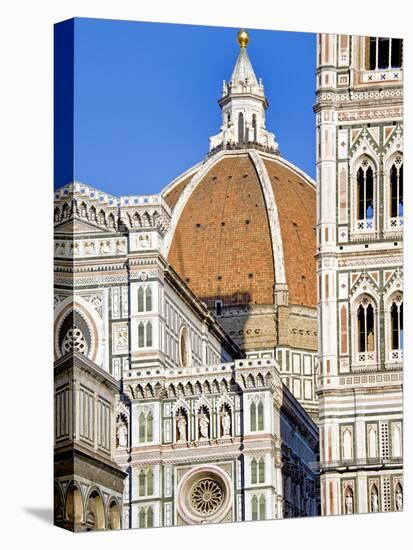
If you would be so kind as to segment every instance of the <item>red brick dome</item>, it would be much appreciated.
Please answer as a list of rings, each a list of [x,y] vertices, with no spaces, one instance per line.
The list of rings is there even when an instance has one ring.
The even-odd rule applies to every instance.
[[[222,300],[224,306],[252,304],[273,304],[275,284],[287,284],[289,303],[312,307],[316,306],[315,252],[316,194],[314,182],[300,170],[278,156],[255,150],[236,150],[217,153],[178,178],[164,190],[163,197],[173,210],[172,227],[166,242],[168,261],[198,297],[213,308],[216,300]]]

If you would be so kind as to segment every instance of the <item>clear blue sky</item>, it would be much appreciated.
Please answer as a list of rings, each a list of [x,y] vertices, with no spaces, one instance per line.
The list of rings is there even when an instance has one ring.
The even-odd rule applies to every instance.
[[[229,79],[239,51],[235,36],[239,29],[77,18],[74,24],[74,178],[112,194],[142,194],[157,193],[175,177],[204,158],[208,150],[210,136],[218,133],[221,121],[218,103],[223,79]],[[282,156],[314,177],[315,173],[315,135],[313,107],[315,99],[315,34],[275,31],[250,30],[248,52],[257,77],[262,77],[270,106],[267,112],[267,129],[275,133]],[[67,171],[60,170],[58,153],[56,159],[55,183],[57,187],[67,182]],[[63,99],[55,104],[57,116],[67,100]],[[60,58],[62,45],[56,47],[56,67]],[[63,46],[67,57],[69,50]]]

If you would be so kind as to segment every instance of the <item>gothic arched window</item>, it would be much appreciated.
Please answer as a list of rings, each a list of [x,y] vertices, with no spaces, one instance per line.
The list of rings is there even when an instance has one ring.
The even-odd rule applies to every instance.
[[[151,411],[149,411],[146,413],[142,411],[139,416],[138,424],[139,436],[139,443],[151,442],[153,439],[153,415]]]
[[[141,443],[146,441],[146,419],[144,413],[142,412],[139,416],[139,440]]]
[[[259,498],[259,519],[262,520],[266,518],[265,507],[266,502],[265,501],[265,496],[263,495],[262,494]]]
[[[255,459],[254,458],[251,462],[251,483],[256,485],[258,477],[257,474],[257,460]]]
[[[377,456],[377,429],[375,425],[370,425],[368,429],[368,458],[376,458]]]
[[[250,406],[250,427],[251,431],[262,431],[264,428],[264,406],[261,400],[257,403],[253,402]]]
[[[149,320],[146,324],[146,347],[151,347],[152,345],[152,324]]]
[[[145,326],[143,322],[140,322],[138,326],[138,347],[141,348],[145,346]]]
[[[138,289],[137,298],[137,306],[138,312],[148,312],[152,311],[152,290],[150,286],[141,285]]]
[[[251,500],[251,518],[254,522],[255,521],[258,519],[258,500],[256,496],[254,495]]]
[[[253,114],[252,119],[253,137],[253,141],[256,142],[257,142],[257,125],[256,116],[257,115]]]
[[[353,449],[353,442],[352,433],[350,428],[345,428],[343,432],[343,459],[346,460],[350,460],[352,459]]]
[[[392,428],[392,456],[395,457],[401,457],[402,455],[402,444],[401,425],[397,423],[393,423]]]
[[[357,349],[359,356],[359,361],[373,360],[375,358],[370,354],[375,351],[375,312],[372,300],[368,296],[364,296],[359,304],[357,311]]]
[[[258,430],[263,430],[264,428],[264,407],[262,401],[260,401],[258,405]]]
[[[403,43],[402,39],[393,39],[385,37],[370,37],[367,42],[368,54],[368,67],[370,70],[383,69],[398,68],[402,67],[403,55]]]
[[[147,347],[151,347],[153,342],[152,333],[152,325],[151,321],[141,321],[138,325],[138,347],[141,348]]]
[[[146,494],[146,475],[144,471],[142,470],[139,474],[139,496],[145,496]]]
[[[257,413],[256,409],[256,405],[253,401],[250,406],[250,425],[251,431],[256,431],[257,427],[256,429],[257,422],[256,419]]]
[[[146,311],[151,311],[152,309],[152,292],[151,287],[147,287],[146,290],[145,301],[145,305]]]
[[[147,470],[141,470],[139,474],[139,496],[149,496],[153,495],[153,481],[154,477],[151,469]]]
[[[401,295],[397,294],[392,300],[392,304],[390,310],[391,332],[391,350],[394,351],[403,350],[403,303]]]
[[[258,520],[264,520],[266,517],[266,509],[265,511],[266,504],[265,495],[258,495],[260,496],[253,495],[251,502],[251,518],[253,521]]]
[[[153,416],[151,411],[149,411],[147,415],[146,422],[146,440],[149,442],[153,440]]]
[[[366,230],[373,229],[374,225],[374,179],[372,166],[366,158],[362,163],[357,172],[357,229],[362,230]]]
[[[143,312],[144,310],[144,289],[141,285],[138,289],[138,312]]]
[[[260,483],[264,483],[265,481],[265,463],[263,458],[261,458],[258,462],[258,482]]]
[[[148,495],[152,495],[153,493],[154,480],[154,476],[152,470],[149,470],[147,476],[147,493]]]
[[[400,157],[397,157],[392,165],[390,169],[390,214],[391,218],[403,218],[403,165]],[[392,228],[398,226],[397,220],[391,220],[390,224]]]
[[[144,508],[141,508],[140,512],[139,513],[139,528],[145,528],[146,526],[146,512]]]
[[[243,113],[239,113],[238,118],[238,142],[240,143],[244,143],[245,139],[244,132],[244,117]]]
[[[153,511],[152,507],[149,507],[147,511],[147,526],[148,528],[153,527]]]

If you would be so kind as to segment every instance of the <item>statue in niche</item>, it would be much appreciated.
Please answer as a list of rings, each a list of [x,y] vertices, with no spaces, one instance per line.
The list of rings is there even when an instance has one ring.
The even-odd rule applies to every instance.
[[[120,241],[116,241],[116,251],[117,253],[121,253],[125,252],[126,248],[125,247],[125,243],[126,242],[118,240]]]
[[[127,428],[126,424],[122,421],[118,424],[117,431],[117,439],[118,447],[126,447],[127,445]]]
[[[151,244],[150,236],[148,235],[140,235],[137,242],[138,248],[150,248]]]
[[[403,509],[403,495],[401,490],[399,486],[396,490],[396,499],[395,497],[396,509],[398,511],[402,511]]]
[[[376,490],[374,486],[371,493],[371,511],[374,512],[378,512],[379,508],[378,501],[378,495]]]
[[[102,304],[102,299],[101,297],[97,295],[93,295],[90,299],[90,303],[96,308],[101,306]]]
[[[117,348],[119,349],[123,349],[127,348],[128,340],[128,336],[127,329],[125,328],[121,328],[119,329],[118,330],[118,337]]]
[[[124,524],[125,528],[128,528],[129,526],[129,511],[127,510],[125,510],[124,517]]]
[[[110,245],[109,241],[102,241],[100,244],[100,252],[106,254],[110,252]]]
[[[227,410],[225,409],[222,415],[222,421],[221,419],[222,425],[222,433],[223,437],[230,437],[231,433],[231,418]]]
[[[349,492],[345,498],[345,504],[346,514],[353,514],[353,497],[351,493]]]
[[[207,414],[203,413],[200,418],[199,423],[200,429],[201,439],[208,439],[209,437],[209,420]]]
[[[186,415],[180,414],[177,418],[178,439],[178,442],[185,442],[187,439],[186,432],[187,422],[185,416]]]

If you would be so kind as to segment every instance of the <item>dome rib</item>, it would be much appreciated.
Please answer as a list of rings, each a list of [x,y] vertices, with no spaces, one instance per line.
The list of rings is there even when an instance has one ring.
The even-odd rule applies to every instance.
[[[280,224],[277,205],[275,199],[273,191],[267,172],[265,165],[259,154],[254,150],[250,150],[249,155],[256,169],[264,196],[266,204],[266,208],[272,243],[275,278],[275,285],[286,285],[286,279],[284,263],[283,241],[282,241]]]

